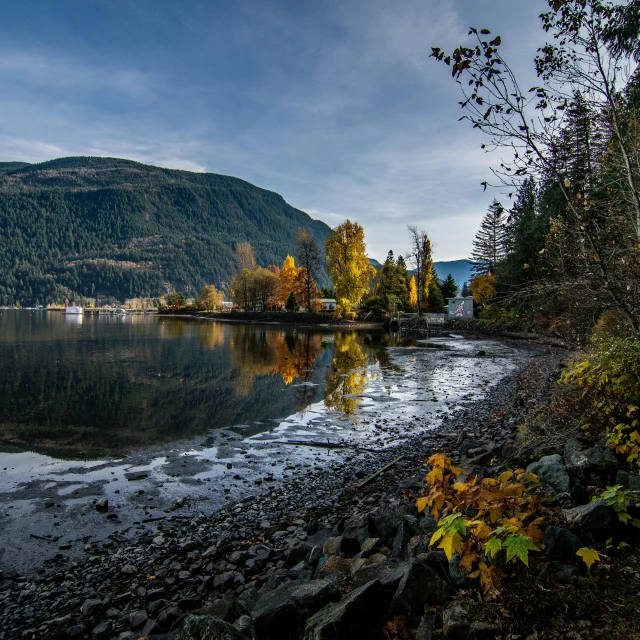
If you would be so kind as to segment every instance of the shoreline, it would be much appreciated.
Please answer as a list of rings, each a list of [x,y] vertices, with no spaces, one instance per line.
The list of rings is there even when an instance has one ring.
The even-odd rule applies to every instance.
[[[518,344],[515,348],[528,358],[488,390],[483,398],[451,412],[436,429],[418,434],[375,453],[351,451],[328,468],[307,470],[302,476],[295,475],[262,495],[251,495],[209,516],[197,511],[197,504],[186,501],[185,509],[145,524],[145,529],[134,530],[133,537],[115,532],[103,544],[87,543],[84,557],[72,562],[60,553],[41,569],[39,578],[26,578],[4,571],[1,592],[8,615],[4,618],[5,636],[0,630],[0,639],[13,638],[12,631],[24,631],[27,621],[12,601],[28,585],[31,595],[26,601],[41,610],[32,614],[38,621],[33,638],[63,638],[70,627],[81,626],[89,638],[96,625],[111,623],[111,628],[126,631],[125,617],[104,620],[104,612],[88,616],[76,613],[87,599],[83,594],[111,593],[114,601],[123,604],[124,593],[131,603],[122,610],[129,616],[140,608],[157,625],[147,631],[168,631],[167,623],[148,596],[149,588],[144,576],[153,574],[160,583],[165,610],[178,607],[177,620],[190,611],[223,606],[219,601],[228,596],[235,604],[244,592],[256,586],[253,596],[274,586],[268,576],[277,573],[287,579],[299,579],[286,550],[322,531],[333,531],[340,521],[360,508],[397,498],[397,479],[422,473],[426,457],[435,450],[453,450],[462,432],[475,432],[481,447],[497,437],[503,439],[512,437],[516,428],[514,421],[507,429],[501,421],[492,426],[490,418],[505,407],[513,408],[513,392],[521,373],[544,358],[558,359],[536,346]],[[236,552],[254,554],[255,545],[266,545],[273,560],[254,563],[243,569],[228,561]],[[399,457],[404,457],[361,489],[353,486]],[[53,600],[39,597],[61,581],[68,587]],[[81,569],[85,577],[80,581],[68,577]],[[183,559],[190,555],[193,567],[189,574]],[[177,560],[181,570],[166,568]],[[229,580],[238,583],[229,594]],[[490,426],[478,429],[478,422],[485,422]],[[237,617],[228,611],[223,617]],[[126,572],[133,566],[135,573]]]
[[[227,317],[241,314],[218,314],[212,317],[194,313],[176,313],[158,312],[156,316],[161,317],[181,318],[195,320],[201,320],[234,324],[241,324],[275,326],[289,326],[293,328],[330,330],[382,330],[386,328],[384,322],[358,322],[354,321],[318,322],[301,321],[299,315],[307,314],[297,314],[288,322],[284,313],[279,319],[260,319],[260,314],[256,312],[249,317]],[[243,312],[243,316],[249,316]],[[266,313],[264,315],[276,315]]]

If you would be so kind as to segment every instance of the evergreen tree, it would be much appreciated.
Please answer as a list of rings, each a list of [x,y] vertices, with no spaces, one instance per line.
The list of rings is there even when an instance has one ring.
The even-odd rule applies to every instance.
[[[461,291],[461,296],[463,297],[467,297],[471,295],[470,292],[469,285],[467,281],[466,280],[463,284]]]
[[[290,312],[298,311],[299,307],[296,299],[295,292],[291,291],[288,298],[286,302],[285,309]]]
[[[505,240],[506,236],[505,224],[506,220],[504,208],[498,201],[494,200],[484,217],[473,241],[473,248],[470,260],[474,263],[473,270],[475,274],[484,274],[495,271],[496,267],[506,256]]]
[[[451,298],[455,296],[459,288],[458,283],[450,272],[440,285],[442,296],[445,301],[449,298]]]

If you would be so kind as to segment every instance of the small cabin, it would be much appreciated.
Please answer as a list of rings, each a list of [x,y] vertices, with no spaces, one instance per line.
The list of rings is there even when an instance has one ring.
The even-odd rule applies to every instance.
[[[474,318],[473,296],[468,296],[464,297],[458,296],[459,297],[447,298],[447,314],[449,318]]]
[[[336,310],[337,301],[333,298],[321,298],[314,301],[321,303],[321,311],[329,311],[331,312]]]

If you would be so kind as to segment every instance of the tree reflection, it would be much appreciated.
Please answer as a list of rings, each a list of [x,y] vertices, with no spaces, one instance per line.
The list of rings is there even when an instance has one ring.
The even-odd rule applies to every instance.
[[[335,337],[335,349],[334,358],[326,379],[324,403],[327,408],[342,411],[345,415],[350,416],[354,413],[361,401],[357,396],[363,390],[368,378],[366,367],[368,363],[368,358],[358,341],[356,333],[338,333]]]

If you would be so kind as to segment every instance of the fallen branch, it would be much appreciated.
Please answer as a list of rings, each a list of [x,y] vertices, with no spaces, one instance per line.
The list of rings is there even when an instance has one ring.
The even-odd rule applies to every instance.
[[[361,488],[380,475],[384,472],[392,467],[405,456],[402,455],[392,461],[373,474],[366,478],[361,482],[354,485],[357,490]]]
[[[322,448],[337,449],[343,449],[352,448],[363,451],[378,453],[380,450],[361,447],[356,444],[334,443],[329,441],[325,442],[321,441],[299,441],[279,441],[275,444],[280,444],[300,446],[318,447]]]

